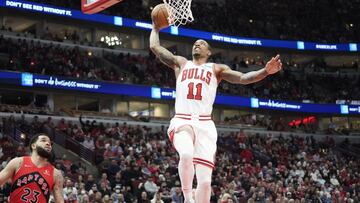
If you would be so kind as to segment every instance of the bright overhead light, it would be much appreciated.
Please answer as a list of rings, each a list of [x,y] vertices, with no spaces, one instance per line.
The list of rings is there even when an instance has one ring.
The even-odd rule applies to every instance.
[[[100,38],[100,41],[105,43],[109,46],[121,45],[122,44],[121,40],[122,39],[117,36],[104,36]]]

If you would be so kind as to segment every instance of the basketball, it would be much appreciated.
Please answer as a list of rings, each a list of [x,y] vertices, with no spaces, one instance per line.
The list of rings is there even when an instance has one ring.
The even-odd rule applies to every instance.
[[[152,19],[155,27],[159,29],[162,29],[169,26],[169,23],[168,19],[169,15],[167,10],[165,4],[160,4],[153,8],[151,15]]]

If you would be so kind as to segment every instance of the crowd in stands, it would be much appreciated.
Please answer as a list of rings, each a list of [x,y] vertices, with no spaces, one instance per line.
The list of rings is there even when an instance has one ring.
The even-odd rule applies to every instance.
[[[54,41],[61,42],[70,41],[75,42],[79,42],[80,40],[80,35],[75,31],[72,32],[65,30],[63,34],[62,32],[62,36],[58,35],[61,33],[52,33],[50,29],[47,27],[46,26],[45,31],[41,37],[41,39]],[[36,34],[34,33],[33,33],[34,35]]]
[[[73,48],[65,48],[57,45],[47,44],[32,41],[28,42],[24,40],[13,40],[0,37],[0,53],[4,53],[8,55],[8,61],[0,60],[0,64],[3,69],[51,75],[56,75],[74,78],[136,84],[153,85],[164,87],[174,87],[175,83],[175,75],[171,70],[160,63],[153,55],[145,56],[125,54],[104,53],[103,58],[115,64],[120,68],[117,69],[105,67],[102,62],[102,58],[89,54],[88,52],[77,47]],[[304,73],[305,67],[296,66],[298,70],[303,71],[300,78],[295,75],[290,69],[295,65],[291,63],[284,63],[284,70],[279,74],[274,75],[259,83],[245,86],[233,85],[226,82],[222,82],[219,87],[219,92],[226,94],[255,97],[299,101],[308,100],[320,103],[335,103],[336,100],[358,100],[360,97],[360,81],[358,76],[348,76],[338,75],[334,76],[320,75],[308,75]],[[241,68],[245,68],[251,65],[257,65],[260,67],[264,65],[264,61],[247,61],[236,59],[228,63],[235,71]],[[322,63],[313,63],[310,68],[322,70],[326,69],[326,64]],[[356,62],[352,68],[359,68]]]
[[[113,70],[107,70],[102,66],[101,61],[98,57],[91,57],[87,52],[76,47],[74,48],[65,48],[58,45],[48,44],[32,41],[28,42],[20,39],[16,40],[6,39],[0,36],[0,53],[5,53],[9,56],[8,61],[1,61],[1,66],[5,67],[9,70],[28,72],[42,74],[57,75],[75,78],[80,78],[95,79],[99,78],[105,80],[111,80],[113,74],[114,76]]]
[[[51,115],[54,113],[48,108],[50,107],[42,107],[34,106],[33,103],[30,104],[26,106],[16,105],[0,104],[0,112],[18,113],[25,114],[36,114],[47,115]]]
[[[215,123],[219,125],[239,125],[245,127],[252,127],[266,130],[284,132],[286,132],[320,134],[333,135],[349,135],[360,132],[360,124],[356,122],[337,124],[331,122],[326,126],[320,127],[317,118],[314,116],[307,117],[291,116],[290,117],[278,115],[267,115],[252,113],[248,114],[230,116],[225,116],[223,120],[215,120]],[[43,108],[27,106],[3,104],[0,104],[0,112],[20,114],[32,114],[49,115],[48,119],[45,124],[46,128],[46,132],[52,132],[54,125],[50,115],[68,115],[74,117],[80,116],[80,124],[74,124],[70,121],[61,120],[56,128],[62,132],[69,135],[76,140],[80,142],[85,142],[88,148],[93,150],[94,149],[92,141],[83,130],[81,126],[87,126],[86,129],[96,129],[98,128],[113,132],[117,131],[108,124],[98,123],[95,121],[90,122],[88,119],[85,123],[82,120],[82,114],[86,114],[88,116],[103,117],[114,116],[114,114],[86,111],[75,111],[62,109],[57,112],[49,111],[51,110],[44,111]],[[125,118],[133,118],[134,121],[141,121],[150,122],[154,119],[156,120],[159,118],[151,118],[146,117],[142,120],[132,117],[128,117],[124,114]],[[23,115],[21,120],[25,122],[25,118]],[[36,115],[33,120],[39,120]],[[97,129],[95,132],[98,133]]]
[[[345,202],[354,203],[360,201],[360,164],[357,157],[342,153],[338,150],[339,146],[345,146],[345,150],[351,145],[351,141],[345,140],[339,145],[331,137],[321,140],[317,140],[310,136],[306,137],[286,136],[275,137],[270,134],[263,136],[247,133],[241,130],[237,133],[219,134],[216,164],[213,175],[211,202],[221,203],[234,202],[321,202],[329,203],[336,202]],[[31,122],[11,117],[3,119],[3,124],[16,126],[20,129],[28,128],[27,132],[36,133],[50,127],[74,137],[77,141],[85,146],[96,150],[99,175],[89,174],[78,164],[72,163],[64,157],[55,160],[56,167],[64,172],[65,179],[64,194],[67,203],[104,202],[150,202],[183,203],[177,169],[178,156],[167,137],[165,128],[153,129],[141,126],[132,126],[125,123],[121,124],[106,125],[88,121],[82,121],[77,124],[70,124],[64,120],[54,123],[50,120],[41,121],[35,117]],[[8,195],[8,189],[5,185],[2,189],[4,196]]]
[[[219,90],[228,94],[253,96],[256,97],[273,99],[299,101],[308,100],[317,103],[335,103],[336,100],[358,100],[360,97],[359,91],[360,84],[360,80],[358,76],[344,76],[338,75],[334,76],[324,75],[318,75],[306,74],[303,67],[301,74],[295,75],[288,69],[292,67],[285,65],[284,70],[278,74],[269,77],[259,83],[252,84],[244,87],[227,83],[222,83]]]
[[[241,131],[237,133],[220,134],[218,141],[218,150],[213,177],[211,202],[223,203],[238,202],[321,202],[325,203],[360,202],[360,164],[357,157],[341,153],[333,139],[316,140],[312,137],[277,137],[248,134]],[[95,163],[98,167],[98,176],[88,173],[80,163],[73,163],[65,157],[59,157],[54,160],[54,164],[65,176],[64,197],[67,203],[105,202],[128,203],[138,202],[183,203],[177,168],[178,157],[167,137],[165,128],[156,129],[140,126],[131,126],[125,123],[112,125],[86,121],[75,123],[64,120],[54,124],[50,116],[45,122],[36,117],[31,122],[11,117],[2,119],[1,128],[6,125],[16,127],[29,134],[56,130],[70,137],[85,147],[96,152]],[[224,0],[216,3],[192,2],[195,20],[189,27],[239,36],[329,42],[347,42],[360,41],[359,1],[336,0],[336,1],[312,0],[284,2],[239,0],[233,1]],[[173,72],[164,66],[151,55],[146,57],[127,54],[104,54],[105,59],[119,66],[119,70],[104,68],[101,59],[79,48],[66,48],[54,45],[22,40],[15,41],[0,37],[0,52],[8,55],[10,59],[5,61],[0,58],[0,66],[5,69],[74,78],[159,86],[164,87],[175,87],[175,78]],[[219,93],[265,98],[300,101],[309,100],[320,103],[334,103],[337,99],[350,100],[360,100],[360,77],[337,76],[335,77],[303,74],[301,78],[296,77],[288,68],[294,65],[290,63],[285,63],[283,72],[254,85],[241,86],[222,83],[219,87]],[[150,6],[160,2],[129,0],[108,9],[104,13],[146,20],[150,20]],[[1,130],[0,146],[1,171],[13,156],[12,152],[16,150],[16,156],[27,154],[26,141],[15,146]],[[243,117],[227,118],[227,122],[239,120],[243,123],[265,127],[270,130],[289,130],[289,126],[280,119],[257,119],[249,115]],[[46,108],[36,110],[32,108],[1,105],[0,112],[50,114]],[[246,62],[242,60],[235,59],[228,64],[234,69],[245,68],[249,65],[264,65],[263,61]],[[50,0],[45,3],[79,9],[79,1],[65,0]],[[8,185],[0,187],[0,202],[5,202],[10,191]],[[49,32],[45,32],[45,40],[64,41]],[[295,129],[306,132],[315,132],[314,126],[302,126]],[[77,33],[67,33],[65,39],[77,41],[79,37]],[[315,63],[313,68],[326,68],[326,64]],[[338,134],[337,129],[329,128],[329,134]],[[349,146],[350,142],[344,141],[341,146]]]
[[[360,42],[360,17],[357,10],[360,6],[359,1],[348,1],[344,0],[328,1],[324,0],[318,1],[309,0],[301,1],[269,1],[263,0],[255,2],[248,0],[224,0],[211,2],[201,1],[192,1],[192,9],[195,20],[187,26],[192,28],[233,35],[247,37],[254,37],[289,40],[301,40],[334,43]],[[162,2],[160,1],[136,0],[124,1],[105,10],[101,13],[115,15],[143,20],[150,21],[150,8]],[[71,8],[80,9],[80,1],[62,0],[51,0],[46,3]],[[36,2],[43,2],[39,0],[32,0]]]

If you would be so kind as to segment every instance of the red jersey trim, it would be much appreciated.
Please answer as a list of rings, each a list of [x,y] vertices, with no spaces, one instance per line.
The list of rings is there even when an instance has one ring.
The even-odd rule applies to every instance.
[[[211,162],[207,160],[199,158],[194,157],[193,159],[199,161],[206,163],[210,165],[214,166],[214,163]]]
[[[206,121],[210,121],[212,120],[212,116],[210,115],[201,115],[195,116],[194,114],[194,116],[190,114],[184,114],[178,113],[173,117],[185,120],[193,120]]]

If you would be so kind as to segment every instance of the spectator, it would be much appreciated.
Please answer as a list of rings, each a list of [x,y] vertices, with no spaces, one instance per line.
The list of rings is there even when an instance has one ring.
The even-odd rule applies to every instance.
[[[121,173],[120,171],[116,173],[115,178],[111,179],[111,188],[116,188],[114,187],[119,186],[121,189],[121,186],[125,185],[124,184]]]
[[[74,187],[73,186],[73,182],[69,179],[67,179],[65,185],[66,186],[63,190],[65,203],[78,203],[78,196],[77,198],[78,193],[77,189]]]
[[[108,177],[106,173],[102,173],[101,178],[99,183],[104,185],[102,186],[107,189],[110,189],[110,180],[109,182]]]
[[[112,193],[111,198],[112,199],[114,203],[124,202],[124,198],[122,193],[121,195],[121,186],[119,185],[114,186],[116,187],[112,187],[114,188],[114,192]]]
[[[240,157],[246,161],[244,162],[248,162],[248,163],[252,161],[253,159],[253,154],[251,150],[247,148],[246,148],[242,150],[240,154]]]
[[[96,203],[102,203],[102,196],[101,192],[96,192],[95,194],[95,198],[94,198]]]
[[[85,190],[81,190],[80,194],[78,195],[78,199],[79,201],[77,202],[82,203],[90,203],[89,196],[87,195]]]
[[[184,198],[183,198],[181,189],[180,187],[176,187],[174,191],[173,192],[172,197],[171,195],[172,199],[172,202],[178,203],[182,203],[184,202]]]
[[[153,199],[149,202],[153,203],[163,203],[165,202],[161,199],[162,193],[158,191],[156,192],[155,193]]]
[[[100,182],[99,193],[100,191],[103,196],[106,195],[111,195],[111,192],[110,187],[107,186],[105,182]]]
[[[102,203],[112,203],[113,201],[113,200],[107,193],[103,198]]]
[[[91,150],[95,150],[95,146],[94,141],[88,134],[86,137],[85,135],[85,139],[82,143],[83,146]]]
[[[153,194],[154,194],[158,191],[158,187],[154,181],[153,182],[153,178],[152,176],[148,176],[148,177],[145,183],[144,182],[144,187],[146,192],[152,195]]]
[[[91,174],[89,174],[86,181],[85,185],[85,189],[86,191],[90,191],[94,185],[96,186],[93,175]]]
[[[114,159],[110,161],[112,162],[111,163],[109,167],[108,166],[108,171],[107,171],[111,180],[113,180],[117,173],[118,174],[119,174],[121,178],[121,174],[117,172],[121,171],[120,170],[120,168],[118,162]]]
[[[150,200],[148,198],[147,192],[143,191],[138,199],[138,203],[150,203]]]
[[[63,132],[66,132],[68,128],[68,126],[65,122],[65,119],[63,118],[58,122],[57,129],[58,129]]]

